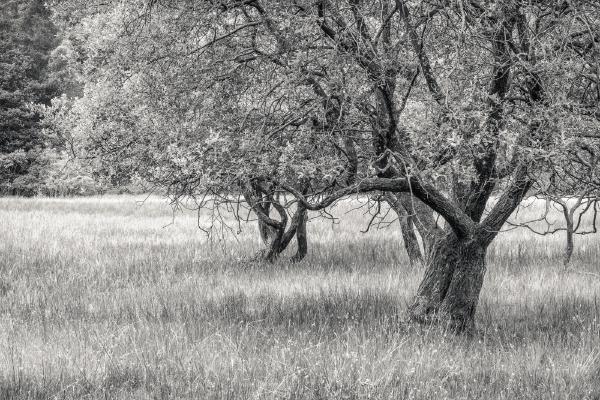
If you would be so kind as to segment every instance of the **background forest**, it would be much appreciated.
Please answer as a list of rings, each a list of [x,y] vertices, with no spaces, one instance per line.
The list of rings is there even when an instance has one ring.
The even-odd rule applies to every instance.
[[[1,1],[0,7],[0,131],[2,135],[0,142],[0,193],[7,195],[31,196],[38,195],[62,196],[99,194],[107,190],[128,191],[125,184],[115,186],[105,180],[88,165],[84,165],[72,152],[64,135],[57,132],[56,126],[44,116],[53,99],[56,103],[62,99],[81,97],[84,85],[81,75],[81,47],[86,45],[72,38],[54,23],[46,1]]]

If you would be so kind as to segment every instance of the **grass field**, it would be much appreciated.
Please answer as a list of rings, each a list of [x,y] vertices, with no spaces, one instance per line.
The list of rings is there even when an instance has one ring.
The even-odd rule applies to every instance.
[[[259,248],[254,226],[249,224],[240,235],[225,242],[207,242],[197,227],[196,214],[177,214],[175,220],[167,203],[153,197],[140,206],[134,196],[78,199],[0,199],[0,399],[144,399],[148,398],[243,399],[600,399],[600,278],[582,272],[599,273],[600,240],[595,234],[576,238],[575,271],[564,271],[561,264],[563,244],[561,236],[539,237],[521,229],[502,234],[489,251],[488,270],[478,311],[478,333],[472,337],[457,337],[437,329],[409,325],[404,321],[407,304],[419,283],[422,269],[408,267],[397,227],[360,234],[368,219],[358,212],[333,211],[343,218],[338,225],[316,220],[309,224],[309,256],[301,263],[252,264],[243,260]]]

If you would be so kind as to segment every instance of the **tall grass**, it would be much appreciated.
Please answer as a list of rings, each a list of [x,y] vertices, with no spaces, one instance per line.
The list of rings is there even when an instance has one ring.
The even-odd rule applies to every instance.
[[[368,220],[359,210],[345,214],[347,206],[333,210],[341,219],[338,225],[316,220],[309,224],[310,254],[303,263],[292,265],[283,260],[271,265],[246,262],[245,258],[259,248],[254,225],[226,242],[207,242],[197,227],[196,213],[173,214],[165,201],[151,197],[141,207],[132,196],[82,199],[0,199],[0,399],[144,399],[149,398],[250,399],[600,399],[600,278],[562,269],[562,236],[539,237],[521,229],[501,234],[489,252],[488,268],[477,318],[479,332],[473,337],[457,337],[438,329],[409,325],[404,319],[406,307],[418,285],[423,270],[409,267],[396,226],[360,235]],[[599,273],[600,243],[597,236],[578,237],[574,270]],[[540,210],[525,210],[532,215]]]

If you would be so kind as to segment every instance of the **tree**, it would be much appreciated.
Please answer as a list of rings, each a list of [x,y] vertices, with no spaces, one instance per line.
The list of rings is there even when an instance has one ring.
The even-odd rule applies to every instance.
[[[49,74],[47,68],[49,56],[56,43],[56,29],[50,20],[49,12],[41,0],[21,1],[5,1],[0,4],[0,191],[15,194],[32,195],[43,179],[43,170],[45,163],[43,149],[51,144],[49,139],[43,132],[42,112],[37,105],[50,105],[50,99],[58,93],[57,83]]]
[[[548,224],[548,230],[540,232],[526,225],[531,230],[540,235],[553,234],[563,231],[565,232],[565,248],[563,260],[564,267],[568,268],[570,262],[574,251],[574,236],[578,234],[580,235],[593,233],[597,232],[596,222],[597,218],[597,208],[598,196],[589,194],[587,191],[582,191],[572,196],[557,196],[554,194],[546,194],[544,197],[550,202],[557,205],[563,216],[565,224],[564,228],[550,228],[552,224]],[[593,214],[591,227],[587,231],[582,224],[582,218],[589,213]],[[543,217],[547,221],[547,214]]]
[[[415,321],[447,323],[457,330],[471,330],[485,271],[485,258],[488,246],[540,177],[547,176],[548,159],[565,151],[564,141],[598,130],[598,97],[590,94],[598,91],[598,31],[600,6],[594,1],[517,0],[421,1],[400,0],[375,2],[356,0],[285,1],[237,0],[203,2],[165,1],[104,3],[84,6],[74,0],[55,3],[64,14],[87,13],[86,26],[97,30],[89,85],[78,106],[77,130],[85,133],[87,149],[111,165],[125,165],[176,196],[210,196],[206,206],[213,210],[239,202],[253,187],[266,194],[284,191],[295,198],[282,208],[298,205],[307,210],[323,210],[345,197],[362,193],[391,193],[429,210],[416,213],[431,240],[426,256],[426,272],[409,312]],[[264,219],[267,225],[281,230],[285,213],[278,210],[279,220]],[[430,224],[434,213],[444,220],[443,224]],[[259,216],[258,199],[247,198]]]
[[[563,262],[565,269],[569,266],[574,250],[574,235],[583,235],[597,232],[597,204],[600,199],[600,185],[598,165],[599,150],[595,135],[591,138],[583,136],[575,137],[568,141],[563,151],[548,160],[548,175],[538,178],[534,187],[535,197],[546,201],[546,205],[543,215],[531,222],[545,222],[545,229],[540,229],[527,222],[518,224],[509,222],[513,227],[524,227],[539,235],[547,235],[565,232],[565,248]],[[549,219],[552,209],[551,205],[562,214],[564,226],[556,226],[556,222]],[[591,224],[582,223],[584,216],[592,214]]]

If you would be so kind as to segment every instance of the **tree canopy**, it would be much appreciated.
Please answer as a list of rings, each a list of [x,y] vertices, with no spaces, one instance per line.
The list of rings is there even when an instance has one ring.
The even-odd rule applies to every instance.
[[[278,221],[260,210],[264,195],[283,192],[293,195],[293,203],[310,210],[322,210],[347,195],[375,192],[408,193],[413,202],[425,205],[445,219],[445,227],[434,226],[439,244],[432,246],[430,266],[411,311],[419,320],[441,312],[462,328],[471,323],[483,276],[486,248],[534,185],[571,162],[569,151],[574,145],[596,141],[598,134],[600,4],[592,0],[493,0],[364,1],[360,0],[280,1],[242,0],[209,1],[141,0],[89,2],[55,0],[54,7],[80,36],[88,38],[84,69],[88,78],[84,96],[73,105],[69,121],[87,156],[102,159],[108,173],[135,173],[175,197],[194,197],[213,210],[244,197],[263,222],[279,230],[286,217],[280,211]]]

